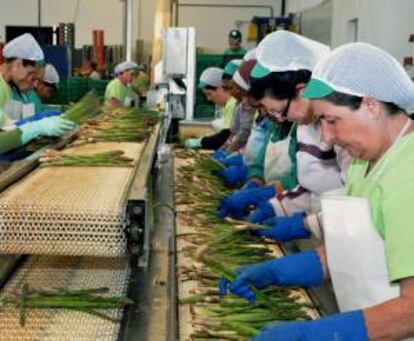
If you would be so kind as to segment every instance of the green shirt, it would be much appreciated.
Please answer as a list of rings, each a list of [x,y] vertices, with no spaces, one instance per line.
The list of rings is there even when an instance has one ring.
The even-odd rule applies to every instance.
[[[0,76],[0,127],[3,127],[8,118],[8,116],[4,110],[7,101],[11,100],[12,98],[12,92],[10,87],[1,75]]]
[[[280,126],[276,124],[272,124],[271,128],[267,132],[265,139],[264,146],[259,150],[254,162],[248,169],[248,178],[252,178],[255,177],[259,178],[264,179],[264,170],[265,158],[268,142],[276,142],[281,140],[281,131]],[[289,155],[292,162],[292,166],[289,173],[278,180],[282,183],[282,185],[285,190],[290,190],[297,186],[298,182],[297,177],[297,164],[296,160],[297,144],[297,125],[292,127],[290,144],[289,145]]]
[[[224,52],[224,55],[236,55],[240,56],[246,54],[247,50],[242,47],[240,47],[240,48],[236,50],[232,50],[231,48],[227,48]]]
[[[128,87],[123,84],[122,83],[119,79],[120,78],[116,78],[109,82],[106,88],[105,95],[105,104],[110,104],[112,99],[116,99],[122,104],[123,104],[129,92]]]
[[[235,111],[237,103],[237,101],[234,97],[230,97],[222,109],[223,119],[223,129],[230,129],[230,128],[232,124]]]
[[[41,113],[43,109],[43,105],[41,100],[36,91],[32,90],[29,91],[24,93],[20,93],[20,94],[15,91],[12,92],[12,96],[14,100],[22,102],[24,104],[28,104],[32,103],[34,104],[35,114]]]
[[[414,132],[402,138],[396,145],[390,156],[384,173],[375,186],[371,184],[374,173],[382,164],[387,153],[379,160],[366,177],[369,162],[355,159],[350,167],[348,174],[347,191],[348,195],[367,198],[370,202],[372,218],[376,230],[384,240],[387,265],[390,281],[396,281],[408,277],[414,276],[414,213],[413,204],[414,182]],[[369,249],[369,245],[365,246]]]

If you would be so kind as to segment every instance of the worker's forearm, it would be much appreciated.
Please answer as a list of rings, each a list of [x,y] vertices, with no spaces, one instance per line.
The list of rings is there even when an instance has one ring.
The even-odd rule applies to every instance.
[[[325,280],[330,278],[330,277],[327,260],[327,256],[325,246],[322,246],[316,249],[322,266],[323,273],[323,277]]]
[[[0,132],[0,154],[2,154],[14,149],[17,148],[22,145],[21,140],[21,135],[22,133],[20,129],[15,129],[13,130]]]
[[[371,340],[399,340],[414,336],[414,278],[404,279],[401,288],[401,295],[397,298],[364,310],[364,315],[370,341]]]

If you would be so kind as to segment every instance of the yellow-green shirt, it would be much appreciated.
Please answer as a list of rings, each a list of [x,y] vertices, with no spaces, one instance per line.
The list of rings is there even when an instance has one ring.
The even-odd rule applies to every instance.
[[[10,87],[4,79],[2,75],[0,73],[0,127],[3,127],[8,118],[7,114],[4,110],[7,100],[8,101],[12,99],[12,92]]]
[[[105,104],[110,104],[112,99],[116,99],[122,104],[123,104],[128,94],[128,87],[123,84],[122,83],[117,77],[110,82],[108,84],[106,88],[105,95]]]
[[[369,199],[373,221],[376,230],[384,240],[387,265],[390,281],[395,281],[405,278],[414,276],[414,132],[405,136],[395,145],[395,149],[391,151],[390,158],[383,174],[376,184],[372,185],[376,171],[383,163],[388,152],[379,160],[366,177],[369,162],[357,159],[353,161],[348,173],[347,191],[350,196],[363,197]],[[369,251],[369,245],[366,246]]]
[[[234,97],[230,97],[222,109],[223,119],[223,129],[230,129],[230,128],[232,124],[236,106],[237,105],[237,101]]]

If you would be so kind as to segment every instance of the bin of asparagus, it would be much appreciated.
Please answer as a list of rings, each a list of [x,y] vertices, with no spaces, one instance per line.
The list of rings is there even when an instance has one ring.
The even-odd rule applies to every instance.
[[[248,340],[255,336],[265,325],[282,321],[310,319],[309,313],[309,304],[298,294],[298,290],[274,287],[261,291],[255,290],[257,301],[252,305],[244,299],[232,295],[220,297],[218,287],[220,276],[232,281],[236,275],[235,271],[240,266],[264,261],[276,257],[275,250],[278,246],[236,227],[234,223],[218,218],[217,207],[220,199],[230,193],[214,173],[222,168],[208,155],[186,151],[177,151],[176,156],[176,163],[184,163],[177,166],[176,177],[176,206],[178,213],[177,236],[178,259],[177,264],[178,287],[191,283],[191,289],[178,296],[180,306],[188,306],[191,313],[191,333],[182,339],[199,340]]]

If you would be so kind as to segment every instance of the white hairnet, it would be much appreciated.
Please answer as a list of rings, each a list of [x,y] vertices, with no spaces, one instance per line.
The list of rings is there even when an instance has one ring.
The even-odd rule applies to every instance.
[[[43,81],[47,83],[54,84],[57,86],[60,80],[60,78],[57,71],[53,65],[51,64],[46,64],[45,69],[44,75],[43,77]]]
[[[305,91],[306,97],[310,98],[325,97],[319,95],[330,90],[362,97],[371,97],[381,101],[393,103],[404,109],[409,113],[414,112],[414,84],[398,61],[387,52],[375,46],[365,43],[350,43],[337,48],[319,62],[312,75],[312,85]]]
[[[258,63],[252,72],[252,76],[256,78],[260,78],[272,72],[297,71],[303,69],[311,71],[319,60],[330,51],[329,46],[288,31],[280,30],[269,34],[261,41],[257,48],[256,57]]]
[[[198,87],[202,89],[203,88],[207,86],[217,87],[221,87],[222,85],[222,80],[223,70],[220,68],[215,67],[211,67],[204,70],[201,75],[200,78]]]
[[[114,72],[116,76],[125,71],[130,70],[138,70],[139,68],[138,64],[132,61],[124,61],[118,64],[117,64],[114,70]]]
[[[3,56],[6,58],[17,58],[24,59],[36,62],[44,61],[44,54],[40,46],[31,34],[27,33],[12,40],[6,44],[3,50]]]
[[[257,48],[253,48],[246,52],[246,53],[243,58],[244,61],[247,61],[252,59],[256,59],[256,56]]]

